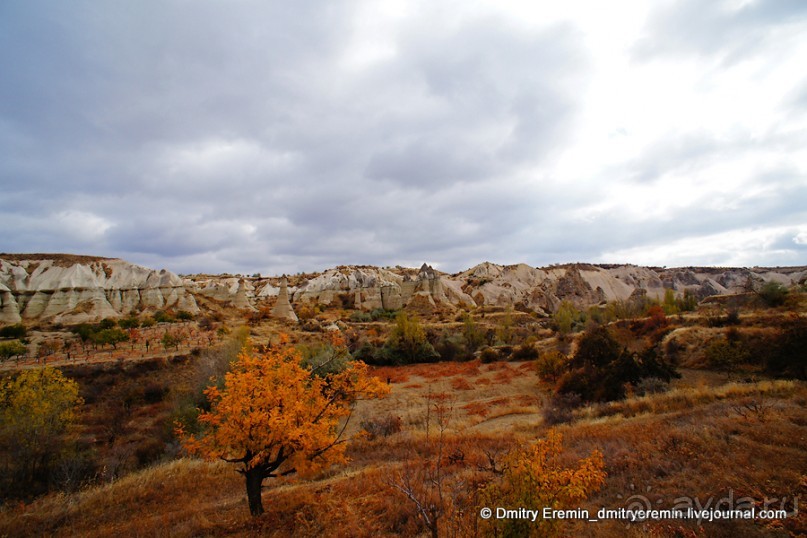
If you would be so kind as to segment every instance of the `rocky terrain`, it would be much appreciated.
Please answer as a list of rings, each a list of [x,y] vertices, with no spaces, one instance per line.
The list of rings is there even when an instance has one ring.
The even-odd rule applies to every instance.
[[[132,264],[122,260],[85,256],[42,254],[0,254],[0,322],[15,323],[24,320],[40,320],[68,323],[78,323],[122,316],[132,312],[170,308],[197,313],[198,307],[193,295],[183,281],[175,274],[164,269],[159,271]]]
[[[698,298],[739,293],[757,288],[765,282],[774,281],[787,285],[803,284],[807,279],[807,267],[765,268],[657,268],[622,265],[571,264],[537,268],[522,264],[506,266],[485,262],[460,273],[445,274],[425,264],[420,269],[361,266],[340,266],[316,274],[288,276],[287,296],[292,309],[304,304],[334,305],[363,310],[408,308],[420,311],[438,308],[471,308],[479,306],[511,307],[546,314],[554,312],[562,301],[569,301],[579,308],[643,295],[661,299],[667,289],[672,289],[678,297],[689,291]],[[199,313],[198,299],[213,301],[222,305],[248,311],[277,305],[285,277],[253,277],[226,275],[191,275],[183,278],[165,269],[157,271],[116,259],[56,254],[0,254],[0,322],[11,323],[26,320],[73,323],[125,316],[130,313],[161,309],[184,310]],[[280,316],[294,321],[294,314],[285,307],[275,310]]]

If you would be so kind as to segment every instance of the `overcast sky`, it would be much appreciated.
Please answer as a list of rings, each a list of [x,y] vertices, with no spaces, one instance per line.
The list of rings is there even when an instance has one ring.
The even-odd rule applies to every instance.
[[[424,261],[450,273],[484,261],[543,265],[576,261],[665,265],[805,265],[807,261],[807,6],[804,0],[484,2],[457,1],[63,1],[11,0],[0,3],[0,252],[63,252],[112,256],[177,272],[294,273],[350,264],[419,266]]]

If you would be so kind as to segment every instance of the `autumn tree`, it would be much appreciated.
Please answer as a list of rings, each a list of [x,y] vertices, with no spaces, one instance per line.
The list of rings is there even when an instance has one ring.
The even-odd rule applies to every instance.
[[[333,464],[345,461],[343,435],[356,400],[385,396],[390,389],[376,378],[370,376],[366,364],[354,360],[343,371],[321,377],[302,366],[300,354],[288,344],[288,337],[283,337],[280,344],[272,347],[263,353],[255,353],[246,345],[225,377],[223,389],[213,385],[205,391],[211,405],[210,411],[201,413],[198,419],[204,430],[198,435],[187,435],[179,424],[178,433],[188,451],[208,459],[221,459],[239,466],[237,471],[244,476],[250,512],[254,517],[264,512],[261,493],[264,479],[296,473],[310,474]]]
[[[602,454],[596,451],[570,468],[562,463],[562,435],[555,430],[549,430],[546,437],[526,447],[512,451],[506,456],[502,466],[502,475],[500,479],[487,485],[481,496],[485,507],[520,507],[539,511],[547,507],[558,509],[575,508],[604,485],[606,476]],[[561,521],[541,518],[534,522],[523,519],[493,519],[483,520],[483,531],[496,536],[554,536],[559,534]]]
[[[14,469],[12,478],[15,482],[28,484],[39,479],[46,480],[49,467],[62,446],[62,435],[75,419],[78,408],[83,402],[79,395],[79,387],[76,382],[63,376],[59,370],[51,368],[24,370],[15,377],[8,376],[0,380],[0,445],[3,454],[9,458],[6,468]]]

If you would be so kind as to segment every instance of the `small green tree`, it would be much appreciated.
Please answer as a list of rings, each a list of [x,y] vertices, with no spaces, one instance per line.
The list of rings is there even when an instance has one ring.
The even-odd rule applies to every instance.
[[[780,283],[773,281],[771,281],[764,284],[758,294],[765,304],[770,307],[781,306],[785,301],[788,291],[786,287]]]
[[[579,317],[579,312],[570,301],[563,301],[553,316],[554,323],[557,331],[562,334],[568,334],[574,329],[574,325]]]
[[[113,349],[117,349],[117,343],[129,341],[129,334],[120,328],[116,327],[101,330],[92,334],[92,340],[97,344],[103,346],[108,345],[112,345]]]
[[[552,350],[548,352],[541,353],[539,357],[535,362],[538,375],[543,380],[554,383],[562,375],[566,368],[568,360],[560,351]]]
[[[27,347],[18,340],[13,340],[15,341],[0,342],[0,359],[5,360],[24,355],[27,353]]]
[[[463,324],[463,336],[467,352],[471,355],[482,346],[485,340],[485,335],[470,313],[464,315]]]
[[[514,325],[512,313],[512,308],[508,307],[496,332],[497,340],[506,345],[512,344],[514,335],[513,326]]]
[[[424,329],[415,315],[410,318],[406,312],[402,311],[397,314],[395,324],[384,346],[382,353],[385,362],[391,364],[404,364],[414,362],[430,362],[439,357],[433,347],[428,341]]]
[[[679,310],[677,301],[673,289],[666,289],[662,306],[665,314],[668,315],[672,315],[677,314]]]

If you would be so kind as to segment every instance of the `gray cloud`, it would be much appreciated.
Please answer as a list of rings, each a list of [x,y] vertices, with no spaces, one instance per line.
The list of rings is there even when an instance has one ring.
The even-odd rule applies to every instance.
[[[116,256],[181,272],[293,272],[349,263],[412,264],[428,261],[453,272],[480,261],[546,263],[597,259],[601,253],[755,225],[804,226],[804,165],[796,156],[805,136],[780,127],[764,133],[742,131],[730,140],[704,126],[650,141],[630,159],[602,165],[592,177],[555,177],[552,166],[589,126],[583,122],[588,82],[598,72],[584,32],[574,18],[532,27],[488,8],[459,15],[438,4],[418,5],[384,32],[389,52],[351,65],[360,2],[234,3],[139,2],[135,4],[40,2],[0,5],[0,64],[5,72],[0,97],[0,251],[65,251]],[[773,164],[755,171],[753,185],[777,185],[764,198],[744,199],[731,188],[725,196],[737,200],[734,209],[716,212],[701,204],[687,205],[669,219],[648,218],[638,225],[625,211],[580,220],[576,211],[609,199],[612,187],[626,184],[653,185],[666,173],[694,173],[751,151],[776,153]],[[695,16],[695,3],[684,2],[651,16],[645,39],[633,48],[645,63],[660,55],[739,53],[745,34],[765,41],[757,55],[778,49],[777,29],[804,23],[800,4],[780,2],[735,13],[712,6],[682,35],[680,22]],[[803,101],[803,88],[792,88],[790,106]],[[357,52],[377,52],[372,41]]]

